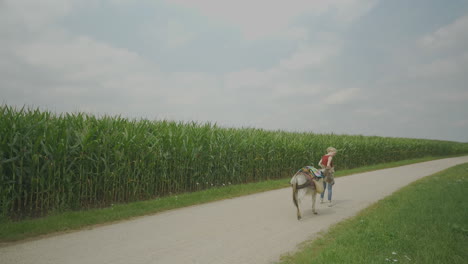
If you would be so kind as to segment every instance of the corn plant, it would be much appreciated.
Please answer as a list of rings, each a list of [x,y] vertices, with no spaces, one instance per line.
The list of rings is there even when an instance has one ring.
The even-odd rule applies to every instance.
[[[108,206],[114,203],[121,203],[161,197],[177,193],[194,191],[231,184],[240,184],[289,177],[299,168],[306,165],[316,165],[328,146],[333,146],[340,150],[336,158],[337,169],[348,169],[361,166],[427,156],[455,155],[468,153],[468,144],[454,142],[418,139],[373,137],[350,135],[295,133],[246,128],[224,128],[208,123],[137,120],[106,116],[101,117],[80,113],[55,115],[49,112],[26,108],[18,109],[3,105],[0,109],[0,217],[20,218],[28,216],[42,216],[52,211],[85,209]]]

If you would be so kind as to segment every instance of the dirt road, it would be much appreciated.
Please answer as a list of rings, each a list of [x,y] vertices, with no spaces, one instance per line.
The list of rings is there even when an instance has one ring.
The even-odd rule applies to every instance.
[[[0,248],[0,264],[106,264],[121,264],[160,263],[180,264],[197,263],[204,264],[243,263],[271,263],[279,260],[280,255],[295,250],[297,245],[306,240],[314,238],[319,232],[344,219],[352,216],[364,208],[415,180],[458,164],[468,162],[468,156],[428,162],[337,178],[333,191],[336,204],[332,208],[317,203],[318,215],[312,215],[310,197],[302,203],[303,219],[298,222],[292,201],[290,188],[288,188],[180,209],[95,228],[17,244]]]

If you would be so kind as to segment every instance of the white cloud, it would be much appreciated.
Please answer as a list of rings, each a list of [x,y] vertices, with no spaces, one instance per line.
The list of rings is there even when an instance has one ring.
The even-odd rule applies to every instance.
[[[284,1],[256,0],[221,1],[215,0],[200,0],[196,1],[188,0],[167,0],[167,2],[173,3],[183,7],[195,9],[203,15],[232,26],[237,27],[243,32],[245,39],[254,40],[276,35],[281,34],[293,23],[295,19],[302,15],[307,14],[319,15],[331,10],[337,12],[336,20],[340,23],[349,23],[366,12],[373,6],[374,0],[335,0],[321,1],[297,0],[292,2]]]
[[[443,77],[449,78],[455,75],[464,75],[468,68],[468,14],[457,19],[452,23],[442,27],[418,39],[415,46],[411,51],[410,57],[419,61],[410,61],[408,68],[409,76],[413,78],[424,78],[435,79]]]
[[[453,104],[458,103],[464,103],[468,105],[468,90],[454,92],[445,90],[436,93],[436,98],[442,102],[448,102]]]
[[[251,88],[257,88],[267,86],[271,84],[277,75],[275,70],[261,71],[254,69],[247,69],[236,72],[227,73],[225,76],[225,86],[229,89],[234,89],[246,87]]]
[[[380,117],[384,116],[388,114],[387,110],[381,108],[377,108],[369,106],[370,107],[362,107],[358,108],[354,111],[358,116],[365,117]]]
[[[305,98],[309,99],[315,96],[319,95],[321,89],[319,85],[315,84],[316,85],[303,83],[295,84],[288,83],[286,79],[283,83],[279,83],[273,86],[272,87],[271,96],[276,99],[293,98],[299,99],[301,98]],[[313,100],[309,103],[312,105],[316,105],[320,103],[318,100]]]
[[[87,80],[101,80],[116,78],[115,73],[120,75],[137,70],[143,69],[149,66],[136,54],[127,50],[113,47],[105,43],[101,43],[85,36],[80,36],[76,37],[65,34],[57,34],[53,33],[47,34],[47,38],[19,45],[16,49],[16,53],[25,61],[32,65],[39,67],[45,67],[51,70],[62,73],[61,77],[70,81]]]
[[[285,59],[280,62],[280,67],[289,70],[303,70],[309,67],[318,67],[323,64],[332,57],[338,54],[339,49],[336,45],[330,44],[331,45],[323,44],[322,45],[310,46],[303,46],[299,47],[297,51],[290,56],[289,58]]]
[[[332,7],[329,9],[334,9],[335,19],[339,25],[343,25],[345,26],[349,24],[371,10],[375,6],[379,0],[338,0],[334,1],[323,1],[329,3]]]
[[[215,101],[218,99],[217,86],[219,81],[217,76],[211,74],[190,72],[177,72],[166,75],[164,84],[165,84],[163,97],[168,105],[193,106],[200,107],[206,104],[210,104],[211,100]],[[219,101],[223,101],[221,98]]]
[[[423,37],[419,41],[421,47],[429,51],[445,50],[456,49],[465,49],[468,45],[468,14],[459,18],[452,23],[446,26],[440,28],[434,32]]]
[[[311,45],[301,44],[292,54],[266,70],[260,70],[252,68],[225,74],[223,78],[224,82],[224,87],[228,90],[235,90],[238,92],[249,90],[251,95],[269,99],[278,102],[283,102],[291,103],[291,100],[300,100],[303,102],[321,97],[319,92],[329,85],[322,80],[313,81],[303,79],[311,69],[320,69],[329,65],[331,59],[338,55],[341,49],[340,45],[341,41],[333,34],[321,32],[315,37],[318,44]],[[342,103],[345,99],[338,98],[338,94],[328,99],[330,103]],[[315,106],[321,103],[320,101],[310,101],[310,107]],[[349,97],[345,100],[350,100],[353,98]]]
[[[176,48],[182,46],[186,44],[195,37],[195,33],[193,32],[188,31],[184,25],[178,21],[174,20],[169,20],[168,22],[166,34],[166,42],[168,47],[171,48]]]
[[[283,38],[288,39],[293,39],[302,42],[304,42],[308,40],[309,36],[308,30],[304,27],[292,26],[294,27],[290,27],[284,31]]]
[[[331,105],[343,104],[354,100],[360,96],[360,90],[362,89],[356,88],[348,88],[350,89],[345,89],[339,90],[326,97],[324,100],[325,103]]]
[[[461,74],[465,74],[468,69],[468,52],[454,56],[450,56],[439,59],[436,59],[428,63],[424,63],[415,65],[410,68],[409,71],[410,76],[417,78],[433,78],[448,77]]]
[[[460,120],[456,122],[455,121],[455,125],[454,123],[455,127],[462,128],[468,128],[468,119],[463,119],[465,120]]]
[[[254,0],[223,1],[209,0],[192,1],[186,0],[169,0],[168,2],[174,3],[181,6],[195,9],[203,15],[232,26],[239,27],[242,31],[247,39],[252,39],[261,38],[284,30],[289,24],[293,18],[305,11],[301,8],[310,1],[300,1],[293,4],[282,1]]]
[[[44,33],[40,39],[36,39],[28,43],[20,43],[9,48],[15,54],[20,61],[53,77],[45,84],[28,88],[29,94],[25,101],[34,99],[48,105],[61,105],[59,111],[89,111],[97,113],[132,115],[150,118],[188,120],[202,120],[210,116],[215,118],[218,113],[214,112],[210,113],[202,109],[212,104],[212,97],[219,98],[216,88],[219,84],[219,77],[212,74],[193,72],[163,72],[153,63],[145,59],[136,53],[125,49],[115,47],[110,44],[98,41],[87,36],[77,36],[61,31],[51,31],[43,30]],[[189,108],[197,106],[197,112]],[[28,71],[23,71],[22,75],[27,75]],[[41,98],[36,97],[39,92]]]
[[[44,27],[52,22],[57,18],[62,17],[70,12],[73,6],[74,0],[43,0],[39,1],[21,0],[4,0],[3,6],[0,10],[0,17],[6,18],[8,22],[7,24],[11,24],[15,25],[20,24],[24,25],[31,30],[37,30]],[[1,12],[2,8],[5,12]]]
[[[334,57],[339,51],[338,44],[308,46],[302,45],[292,54],[287,58],[274,65],[268,69],[262,71],[255,69],[247,69],[235,72],[231,72],[224,75],[224,87],[228,90],[235,90],[239,91],[248,89],[255,90],[258,96],[267,97],[275,100],[283,98],[298,98],[317,96],[319,91],[323,89],[324,85],[318,81],[312,82],[303,80],[303,74],[312,68],[319,68],[328,64],[330,59]],[[328,100],[331,102],[335,102],[339,103],[338,94]]]

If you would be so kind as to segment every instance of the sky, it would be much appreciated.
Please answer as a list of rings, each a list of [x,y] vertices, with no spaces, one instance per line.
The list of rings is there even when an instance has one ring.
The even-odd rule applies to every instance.
[[[216,124],[221,127],[254,128],[285,131],[392,137],[418,138],[468,142],[468,0],[380,0],[298,0],[294,1],[250,0],[223,1],[214,0],[0,0],[0,105],[36,108],[57,113],[82,112],[98,115],[120,116],[132,119],[167,120]]]

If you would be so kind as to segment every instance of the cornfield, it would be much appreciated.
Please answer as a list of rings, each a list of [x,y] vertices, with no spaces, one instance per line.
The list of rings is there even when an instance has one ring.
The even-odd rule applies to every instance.
[[[468,144],[431,140],[285,132],[246,128],[238,129],[217,127],[217,125],[166,121],[131,120],[120,117],[101,117],[80,113],[56,115],[49,112],[31,109],[17,109],[7,106],[0,106],[0,217],[20,218],[30,216],[43,216],[52,211],[75,210],[108,206],[113,203],[122,203],[165,196],[177,193],[194,191],[231,184],[237,184],[289,177],[302,166],[316,164],[329,145],[340,149],[336,159],[337,170],[425,156],[438,156],[468,153]]]

